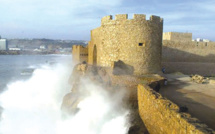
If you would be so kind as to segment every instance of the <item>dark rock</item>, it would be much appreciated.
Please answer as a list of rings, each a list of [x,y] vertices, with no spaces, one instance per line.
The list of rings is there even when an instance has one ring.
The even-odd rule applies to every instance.
[[[188,112],[188,108],[186,106],[182,106],[179,108],[179,112]]]
[[[154,91],[159,92],[159,91],[161,87],[159,82],[154,82],[150,84],[149,85]]]

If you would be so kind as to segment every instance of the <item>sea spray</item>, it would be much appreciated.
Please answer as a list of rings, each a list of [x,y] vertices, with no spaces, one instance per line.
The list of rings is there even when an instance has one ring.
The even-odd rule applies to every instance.
[[[23,81],[16,81],[12,83],[8,84],[6,91],[1,94],[0,98],[1,106],[3,107],[2,118],[0,126],[0,132],[3,134],[10,134],[14,133],[19,134],[27,134],[36,133],[40,134],[49,133],[56,133],[56,126],[55,122],[61,119],[61,112],[59,108],[63,97],[71,88],[68,84],[69,73],[70,69],[66,66],[60,64],[56,64],[58,65],[52,66],[44,65],[34,71],[31,78],[27,80]]]
[[[113,92],[111,92],[98,85],[97,85],[91,81],[84,79],[86,80],[80,80],[82,81],[78,84],[80,85],[82,90],[81,92],[86,92],[85,96],[76,107],[80,110],[77,113],[72,116],[68,118],[63,122],[61,122],[58,126],[59,131],[58,132],[64,131],[65,134],[69,134],[70,132],[74,133],[85,134],[110,134],[108,133],[117,134],[126,134],[128,130],[129,125],[127,121],[127,116],[129,112],[124,106],[121,106],[124,104],[123,99],[126,93],[125,90],[121,89],[117,89],[117,91]]]
[[[72,67],[61,64],[56,64],[58,65],[52,66],[44,65],[34,71],[32,76],[30,79],[23,81],[16,81],[11,83],[7,85],[7,90],[0,95],[0,99],[1,105],[4,109],[2,115],[0,126],[0,133],[5,134],[68,134],[72,133],[79,134],[105,134],[109,133],[116,134],[123,134],[127,133],[128,124],[127,123],[126,117],[128,113],[127,109],[119,108],[124,94],[123,91],[120,91],[115,94],[110,95],[109,93],[99,86],[94,84],[89,81],[82,81],[85,87],[88,94],[78,105],[79,111],[74,115],[69,116],[65,119],[62,119],[62,113],[60,108],[62,103],[63,97],[66,93],[70,92],[71,87],[68,83],[69,76],[71,72]]]

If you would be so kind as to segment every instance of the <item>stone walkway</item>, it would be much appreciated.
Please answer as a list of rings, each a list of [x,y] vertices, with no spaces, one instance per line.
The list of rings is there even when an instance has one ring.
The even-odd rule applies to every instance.
[[[188,111],[192,116],[197,118],[206,124],[211,128],[215,130],[215,84],[198,84],[190,81],[190,77],[186,75],[167,74],[163,75],[168,79],[168,85],[160,89],[160,93],[165,97],[172,101],[180,106],[184,106],[188,107]]]

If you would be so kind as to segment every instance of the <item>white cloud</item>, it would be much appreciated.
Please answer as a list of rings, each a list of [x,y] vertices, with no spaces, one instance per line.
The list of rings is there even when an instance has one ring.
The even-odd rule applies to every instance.
[[[76,36],[76,38],[82,34],[76,31],[83,31],[83,28],[85,28],[86,33],[84,36],[86,37],[86,34],[89,34],[87,31],[90,31],[95,26],[99,26],[100,20],[102,16],[106,15],[106,12],[112,8],[120,6],[122,0],[108,0],[110,1],[102,0],[44,0],[0,0],[0,8],[1,10],[0,15],[3,18],[0,20],[1,26],[0,24],[0,29],[12,29],[8,24],[16,23],[16,30],[30,32],[36,33],[37,30],[46,31],[48,35],[50,29],[57,34],[51,38],[55,38],[58,37],[57,32],[65,32],[65,29],[76,29],[66,33],[63,35],[68,37],[68,33],[72,36]],[[2,36],[10,37],[10,33],[6,31],[1,31],[0,35],[1,34],[6,34]],[[41,34],[36,36],[43,36]],[[88,38],[89,39],[90,34]],[[16,35],[19,36],[21,35]],[[65,37],[60,37],[63,38]]]
[[[164,20],[164,26],[168,27],[172,25],[184,25],[189,29],[188,25],[203,25],[206,27],[214,27],[215,18],[213,17],[215,13],[215,0],[208,0],[202,1],[198,0],[194,1],[192,0],[174,1],[166,0],[162,2],[157,0],[149,1],[113,0],[48,0],[0,0],[1,5],[0,6],[2,19],[0,21],[0,29],[6,29],[11,27],[3,28],[1,25],[11,24],[13,22],[17,23],[18,27],[20,24],[20,29],[25,31],[32,32],[39,30],[48,32],[51,28],[52,34],[56,32],[56,37],[55,35],[50,37],[55,38],[58,36],[57,33],[61,33],[65,32],[67,33],[61,35],[69,37],[69,34],[74,37],[78,39],[85,39],[89,40],[90,35],[89,34],[90,30],[100,26],[100,20],[103,16],[108,15],[123,14],[128,13],[129,15],[135,13],[146,14],[148,18],[151,14],[161,16]],[[170,31],[175,31],[176,27],[171,26],[174,28]],[[3,34],[10,34],[5,31],[3,31]],[[23,29],[23,25],[28,28]],[[29,31],[30,28],[34,31]],[[79,38],[82,36],[83,38]]]

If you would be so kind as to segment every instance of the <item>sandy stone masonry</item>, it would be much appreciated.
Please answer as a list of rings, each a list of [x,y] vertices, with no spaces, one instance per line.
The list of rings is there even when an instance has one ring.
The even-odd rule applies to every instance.
[[[100,66],[104,66],[113,67],[114,61],[120,60],[129,65],[134,67],[134,74],[139,75],[151,73],[158,73],[161,69],[161,53],[162,41],[163,23],[163,19],[157,16],[151,16],[150,20],[146,20],[146,16],[143,14],[134,14],[133,19],[128,19],[128,14],[121,14],[115,16],[114,20],[111,15],[103,17],[101,21],[101,27],[95,29],[91,31],[91,40],[88,45],[88,64],[95,64]]]
[[[179,107],[175,104],[169,100],[164,98],[160,94],[156,92],[147,85],[142,84],[138,84],[138,101],[139,113],[150,134],[215,134],[215,131],[210,128],[197,119],[198,118],[191,117],[191,115],[187,113],[179,112]]]
[[[77,63],[85,61],[87,62],[88,54],[88,49],[87,48],[80,45],[73,45],[72,48],[72,52],[73,56],[72,59],[73,57],[73,62]]]
[[[163,40],[180,41],[192,41],[192,33],[188,33],[174,32],[165,32],[167,33],[163,33]]]
[[[82,52],[75,49],[73,51],[73,55],[75,60],[82,61],[86,61],[86,56],[88,57],[87,63],[100,66],[113,67],[114,61],[120,60],[129,65],[134,67],[134,74],[139,75],[145,74],[156,73],[161,70],[161,59],[162,41],[163,23],[163,19],[157,16],[151,16],[150,20],[146,20],[146,15],[142,14],[134,14],[133,19],[128,19],[128,14],[120,14],[115,16],[114,20],[111,15],[103,17],[101,21],[101,26],[91,31],[91,42],[90,40],[86,49],[88,49],[88,55],[86,55],[83,57],[77,56]]]
[[[197,61],[205,61],[205,57],[211,61],[214,61],[214,44],[210,42],[207,43],[203,42],[191,42],[192,34],[188,33],[176,33],[168,34],[168,39],[162,42],[163,30],[163,19],[157,16],[151,16],[149,20],[146,20],[146,15],[142,14],[134,14],[133,19],[128,19],[128,14],[120,14],[115,16],[115,20],[111,15],[103,17],[101,20],[101,26],[95,29],[91,30],[91,39],[89,42],[87,48],[79,45],[73,46],[73,60],[80,62],[86,61],[88,64],[83,63],[77,66],[77,70],[83,75],[85,75],[86,65],[94,72],[94,68],[105,69],[107,75],[104,80],[104,82],[115,87],[122,85],[127,88],[130,93],[128,97],[133,107],[137,109],[137,103],[140,116],[146,127],[149,133],[155,134],[160,133],[166,134],[179,133],[214,134],[215,132],[197,119],[192,117],[187,113],[183,113],[178,106],[169,100],[164,98],[158,93],[154,91],[159,84],[164,83],[165,79],[161,78],[152,77],[155,72],[155,74],[161,71],[161,65],[162,49],[163,51],[163,61],[180,61],[185,62],[186,60],[190,62]],[[119,69],[124,68],[122,71],[128,70],[130,74],[114,74],[115,67]],[[137,84],[138,86],[136,91]]]

